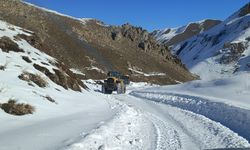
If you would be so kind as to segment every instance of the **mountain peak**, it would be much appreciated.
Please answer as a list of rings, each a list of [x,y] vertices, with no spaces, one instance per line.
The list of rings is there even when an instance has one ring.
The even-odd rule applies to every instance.
[[[188,39],[182,41],[172,46],[172,53],[176,54],[189,69],[193,72],[197,73],[203,79],[211,79],[223,77],[230,76],[237,73],[250,71],[250,46],[250,40],[249,36],[250,30],[249,24],[250,20],[250,3],[249,3],[243,7],[225,20],[223,22],[207,31],[201,33]]]
[[[247,3],[244,7],[240,9],[239,16],[240,17],[244,16],[250,13],[250,2],[248,3]]]
[[[163,43],[169,46],[176,44],[193,36],[207,30],[220,23],[222,22],[219,20],[207,19],[196,22],[192,22],[184,26],[175,28],[169,28],[162,30],[157,30],[151,33],[160,43]]]

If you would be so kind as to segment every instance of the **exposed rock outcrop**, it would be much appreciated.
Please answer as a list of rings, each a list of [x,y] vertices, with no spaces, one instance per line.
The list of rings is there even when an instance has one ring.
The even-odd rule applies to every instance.
[[[223,55],[221,59],[220,58],[220,63],[229,64],[235,62],[237,62],[238,61],[241,56],[242,58],[242,53],[246,50],[248,46],[247,43],[243,42],[239,42],[237,43],[225,43],[222,50],[220,51]]]

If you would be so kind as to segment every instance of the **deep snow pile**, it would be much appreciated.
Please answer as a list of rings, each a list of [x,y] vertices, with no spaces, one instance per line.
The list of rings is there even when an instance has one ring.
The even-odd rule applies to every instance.
[[[219,122],[245,138],[250,142],[250,134],[249,130],[250,122],[250,103],[249,99],[250,93],[250,78],[249,74],[242,74],[230,78],[218,79],[210,81],[191,81],[193,82],[178,85],[153,88],[144,89],[132,92],[131,95],[142,98],[170,105],[194,112],[194,113],[202,115],[215,121]]]
[[[250,20],[250,15],[248,14],[241,15],[245,8],[249,9],[246,4],[246,6],[237,12],[221,23],[207,31],[199,34],[189,39],[177,44],[172,47],[172,52],[178,56],[181,60],[191,71],[200,75],[202,79],[211,79],[223,77],[227,77],[236,72],[246,71],[250,70],[249,66],[250,48],[250,44],[249,40],[250,30],[249,26]]]

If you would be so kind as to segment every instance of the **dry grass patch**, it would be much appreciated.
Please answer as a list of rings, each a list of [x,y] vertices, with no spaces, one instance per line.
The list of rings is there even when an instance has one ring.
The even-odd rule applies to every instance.
[[[8,53],[9,51],[20,52],[24,52],[24,50],[20,48],[19,48],[18,44],[17,44],[8,37],[4,36],[5,37],[1,37],[0,40],[0,48],[1,48],[3,52],[7,52]]]
[[[19,79],[29,82],[29,83],[32,82],[39,86],[40,87],[44,88],[45,87],[48,85],[47,81],[39,75],[38,74],[34,74],[26,72],[23,72],[22,74],[18,76],[19,78]]]
[[[20,115],[33,114],[35,111],[35,107],[28,104],[20,103],[21,104],[17,103],[16,104],[16,100],[10,100],[6,103],[0,104],[0,108],[6,112],[7,113],[13,115],[22,116]]]

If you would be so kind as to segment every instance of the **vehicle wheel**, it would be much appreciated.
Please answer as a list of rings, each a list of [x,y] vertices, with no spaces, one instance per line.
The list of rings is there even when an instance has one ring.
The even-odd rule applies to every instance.
[[[102,93],[107,94],[112,94],[112,90],[106,90],[108,89],[104,87],[106,86],[102,85]]]
[[[111,90],[106,90],[107,95],[108,94],[112,94],[113,91]]]
[[[105,86],[103,84],[102,87],[102,93],[104,93],[105,95],[106,91]]]
[[[123,92],[121,83],[118,83],[117,86],[117,94],[122,94],[122,92]]]
[[[123,92],[125,95],[126,91],[126,86],[124,85]]]

